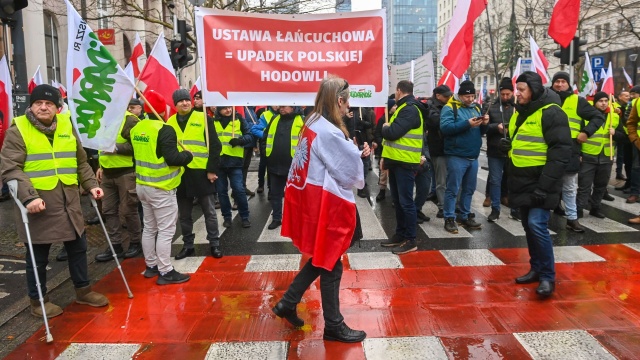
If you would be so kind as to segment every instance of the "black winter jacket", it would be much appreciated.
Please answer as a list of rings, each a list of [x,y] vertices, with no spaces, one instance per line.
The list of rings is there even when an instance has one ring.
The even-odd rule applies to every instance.
[[[298,114],[294,113],[286,115],[280,115],[273,141],[273,145],[271,153],[267,160],[267,167],[269,172],[277,175],[284,176],[288,175],[292,163],[291,150],[291,131],[294,120]],[[260,151],[266,155],[266,147],[267,139],[270,127],[275,123],[272,120],[267,126],[263,133],[263,136],[260,147]]]
[[[500,141],[508,131],[509,121],[515,110],[514,106],[515,104],[513,99],[506,102],[502,102],[502,112],[500,108],[500,98],[490,104],[488,115],[489,114],[490,119],[486,129],[487,147],[487,156],[494,157],[505,158],[506,154],[499,149]],[[504,134],[499,132],[498,127],[499,124],[504,124]]]
[[[406,103],[407,105],[402,108],[390,126],[384,126],[382,129],[382,137],[387,140],[394,141],[399,139],[405,135],[412,129],[419,128],[421,124],[421,118],[418,109],[426,110],[422,104],[412,95],[408,95],[397,101],[397,108],[399,109],[402,104]],[[418,164],[412,164],[389,159],[385,159],[385,167],[389,168],[395,166],[400,166],[417,170]]]
[[[247,123],[239,113],[236,113],[236,119],[240,120],[242,136],[238,138],[241,140],[241,144],[237,146],[243,147],[246,144],[254,142],[254,138],[250,131],[251,130]],[[228,168],[243,167],[244,161],[243,157],[234,157],[226,155],[221,155],[220,160],[220,167],[224,168]],[[223,116],[218,112],[216,112],[216,117],[213,122],[219,122],[222,127],[225,128],[229,124],[232,119],[232,116]]]
[[[431,156],[444,156],[444,138],[440,131],[440,112],[446,103],[443,103],[438,100],[434,96],[427,101],[428,111],[428,115],[425,121],[425,126],[428,131],[427,139],[429,151]]]
[[[508,170],[509,202],[511,208],[527,207],[531,206],[531,195],[537,188],[547,194],[545,202],[541,208],[548,209],[555,209],[560,199],[562,187],[562,178],[565,173],[565,168],[569,160],[566,155],[571,151],[572,141],[567,114],[559,107],[552,106],[542,112],[542,129],[544,138],[547,145],[547,160],[544,166],[516,167],[509,158]],[[525,106],[515,105],[518,115],[515,123],[510,126],[520,126],[532,114],[543,106],[552,103],[560,105],[560,100],[557,94],[549,89],[545,89],[541,97]]]

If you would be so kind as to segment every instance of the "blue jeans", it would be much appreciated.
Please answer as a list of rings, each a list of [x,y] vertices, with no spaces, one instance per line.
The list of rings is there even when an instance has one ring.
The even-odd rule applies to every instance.
[[[501,188],[504,166],[506,158],[496,157],[488,157],[489,175],[489,190],[491,201],[491,207],[492,209],[500,211],[500,202],[502,189]]]
[[[577,220],[577,204],[576,204],[578,184],[578,173],[573,174],[565,174],[563,177],[562,200],[564,202],[565,208],[566,218],[569,220]]]
[[[459,204],[461,219],[466,220],[470,212],[471,201],[477,184],[478,160],[465,158],[456,156],[447,156],[447,178],[443,212],[445,218],[455,218],[456,198],[460,190],[460,199]]]
[[[415,176],[415,187],[416,187],[414,203],[415,203],[416,211],[420,211],[425,203],[431,189],[431,171],[428,162],[424,165],[428,168],[421,172],[417,172]]]
[[[551,211],[546,209],[538,208],[521,207],[520,213],[524,230],[525,230],[529,253],[531,269],[539,274],[540,280],[555,281],[555,265],[553,249],[553,245],[548,228]]]
[[[216,181],[216,185],[223,218],[229,220],[232,218],[231,209],[231,205],[228,193],[228,186],[230,185],[235,198],[240,216],[244,220],[249,218],[248,202],[244,188],[243,181],[243,170],[241,167],[227,168],[221,167],[218,174],[218,178]]]
[[[413,241],[416,237],[417,217],[416,207],[413,198],[413,189],[415,181],[416,171],[396,166],[389,169],[389,182],[392,198],[395,203],[396,223],[396,234],[404,239]]]

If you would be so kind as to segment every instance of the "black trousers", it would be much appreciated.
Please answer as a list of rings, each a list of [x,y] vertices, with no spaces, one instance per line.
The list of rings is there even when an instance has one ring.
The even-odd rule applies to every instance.
[[[82,288],[91,285],[88,278],[87,255],[86,257],[87,245],[86,235],[84,234],[71,241],[65,241],[64,245],[68,255],[68,264],[70,276],[75,288]],[[48,257],[51,244],[33,244],[33,251],[37,267],[38,275],[40,282],[40,286],[43,296],[47,293],[46,280],[46,267],[48,264]],[[28,246],[26,246],[26,274],[28,290],[28,294],[30,298],[36,300],[39,298],[33,266]]]
[[[281,300],[284,306],[289,309],[294,309],[301,300],[304,293],[315,280],[320,276],[320,286],[323,314],[326,328],[336,327],[340,325],[344,320],[339,308],[339,293],[340,283],[343,271],[343,266],[340,258],[336,263],[333,270],[329,271],[325,269],[316,267],[312,265],[312,259],[309,260],[296,276]]]
[[[246,182],[248,170],[253,156],[253,147],[247,147],[245,148],[244,149],[244,154],[243,161],[244,159],[243,166],[243,185],[246,190],[247,187]]]
[[[272,207],[272,211],[273,220],[282,220],[283,202],[284,193],[286,185],[287,180],[287,176],[285,175],[270,174],[268,178],[270,185],[269,189],[270,189],[271,198],[270,203]]]

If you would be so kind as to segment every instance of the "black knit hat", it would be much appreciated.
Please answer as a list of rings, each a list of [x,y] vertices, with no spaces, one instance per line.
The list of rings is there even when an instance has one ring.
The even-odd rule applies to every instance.
[[[544,87],[540,75],[535,72],[529,71],[525,71],[518,77],[516,81],[517,83],[521,82],[525,82],[532,91],[532,101],[537,100],[544,92]]]
[[[135,98],[132,98],[129,102],[130,107],[132,105],[136,105],[143,106],[143,102],[139,99]]]
[[[191,97],[189,91],[185,89],[177,89],[179,90],[175,90],[172,96],[174,104],[175,106],[179,102],[183,100],[186,100],[191,101]]]
[[[609,96],[606,92],[600,91],[595,94],[593,98],[593,102],[594,106],[600,99],[604,98],[608,98]]]
[[[200,91],[196,91],[198,92],[194,93],[194,98],[197,96],[201,98],[202,96],[202,92]]]
[[[555,81],[559,79],[564,79],[568,84],[570,81],[570,76],[567,72],[561,71],[556,73],[555,73],[552,79],[552,84],[556,82]]]
[[[461,82],[459,86],[458,95],[463,95],[474,94],[475,96],[476,91],[473,83],[469,80],[466,80]]]
[[[46,84],[42,84],[35,87],[31,93],[30,98],[30,107],[35,102],[41,100],[45,100],[53,102],[57,106],[62,106],[62,99],[60,91],[56,88],[50,85]]]
[[[507,77],[505,77],[501,79],[499,86],[499,90],[509,90],[514,91],[513,83],[511,78]]]
[[[640,94],[640,85],[636,85],[632,87],[629,91],[631,94],[631,92],[634,93]]]

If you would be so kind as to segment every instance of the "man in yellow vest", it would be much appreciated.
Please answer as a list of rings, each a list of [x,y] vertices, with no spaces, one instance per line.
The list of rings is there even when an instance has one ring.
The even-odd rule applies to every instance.
[[[102,203],[102,212],[104,216],[105,225],[117,256],[121,257],[130,258],[137,256],[142,252],[141,242],[141,224],[138,212],[138,199],[135,191],[136,187],[135,170],[133,160],[133,149],[130,139],[130,130],[139,122],[139,118],[128,111],[121,124],[116,140],[116,146],[113,152],[99,152],[99,168],[96,173],[96,178],[100,183],[104,192]],[[109,246],[105,251],[95,256],[96,261],[103,262],[113,260],[113,255]],[[122,217],[125,221],[129,239],[129,249],[125,252],[122,245],[123,241],[123,227],[120,220]]]
[[[90,193],[96,199],[100,199],[103,194],[87,161],[87,156],[81,145],[79,137],[68,114],[56,114],[61,98],[59,91],[52,86],[44,84],[33,88],[30,99],[30,106],[24,115],[14,119],[12,126],[8,129],[0,155],[1,173],[3,182],[16,179],[18,183],[18,200],[22,202],[28,211],[30,233],[33,251],[45,305],[45,315],[49,318],[62,314],[62,309],[49,301],[46,285],[46,269],[51,245],[63,242],[68,255],[69,272],[76,292],[76,302],[96,307],[106,306],[109,302],[106,297],[91,290],[87,264],[87,243],[78,185]],[[26,247],[26,277],[31,314],[38,317],[43,317],[29,247]],[[17,226],[18,235],[23,242],[27,242],[24,226]],[[14,218],[16,223],[21,223],[21,213],[16,205]]]
[[[270,106],[260,114],[259,123],[255,125],[251,128],[251,132],[254,136],[260,140],[261,144],[259,144],[261,149],[264,145],[263,140],[264,131],[270,123],[274,117],[278,114],[280,106],[274,106]],[[265,155],[261,151],[260,155],[260,159],[258,171],[258,186],[257,193],[261,193],[264,191],[265,179],[265,175],[267,168],[267,160]],[[269,183],[266,184],[270,187]]]
[[[640,97],[636,97],[631,101],[630,108],[630,112],[627,121],[628,137],[633,147],[632,181],[635,180],[636,175],[640,177],[640,134],[638,133],[640,120]],[[640,224],[640,216],[629,219],[629,223],[636,224]],[[640,86],[636,86],[631,90],[636,90],[635,94],[640,94]]]
[[[219,163],[219,156],[222,147],[217,135],[212,118],[207,117],[209,146],[207,147],[205,132],[205,113],[194,111],[189,92],[185,89],[178,89],[173,94],[173,99],[177,112],[166,121],[175,131],[179,142],[193,154],[193,160],[185,167],[180,184],[177,189],[177,198],[181,228],[184,245],[181,251],[175,256],[176,260],[195,255],[192,211],[194,203],[192,199],[196,198],[202,210],[211,254],[215,258],[222,257],[219,238],[218,221],[216,216],[214,195],[216,191],[214,182],[217,178]]]
[[[640,152],[635,144],[629,144],[628,153],[625,153],[625,158],[630,159],[630,173],[627,173],[627,180],[624,185],[616,188],[616,190],[621,190],[626,194],[632,195],[627,200],[627,202],[632,203],[636,202],[640,200]],[[627,132],[629,136],[629,140],[632,141],[632,137],[636,137],[635,132],[632,132],[629,126],[630,113],[634,107],[633,105],[636,101],[635,99],[640,98],[640,85],[636,85],[629,90],[630,98],[629,102],[623,113],[623,117],[627,127]]]
[[[180,185],[183,168],[193,160],[192,152],[179,150],[175,129],[156,117],[151,108],[155,109],[160,117],[165,116],[166,103],[163,96],[152,90],[145,92],[146,99],[145,110],[149,115],[148,119],[141,120],[130,132],[131,140],[133,147],[136,169],[136,190],[143,208],[144,226],[142,237],[142,244],[146,266],[144,276],[148,278],[158,277],[156,284],[161,285],[183,283],[190,279],[189,275],[177,272],[173,267],[170,260],[172,239],[175,233],[178,214],[178,206],[176,198],[176,188]]]
[[[581,145],[603,125],[604,121],[603,115],[599,112],[584,98],[574,94],[569,82],[570,82],[569,74],[565,72],[561,71],[553,75],[551,88],[560,98],[560,104],[567,115],[573,141],[573,145],[569,157],[569,162],[565,170],[565,175],[562,180],[563,184],[562,199],[566,210],[564,210],[558,205],[555,212],[560,215],[566,215],[567,221],[567,229],[580,233],[584,232],[584,229],[579,222],[576,202],[578,183],[578,173],[580,169],[580,159]],[[589,123],[585,126],[585,121]]]
[[[384,124],[382,130],[383,144],[382,161],[382,167],[389,170],[389,184],[393,200],[395,204],[396,224],[395,234],[389,239],[381,242],[381,246],[390,247],[400,247],[392,252],[398,255],[408,253],[417,250],[416,234],[417,230],[417,213],[413,195],[413,191],[416,173],[420,164],[423,145],[424,126],[421,112],[422,104],[413,97],[413,83],[404,79],[398,83],[396,87],[395,97],[397,108],[389,122]]]
[[[143,106],[143,102],[140,100],[136,98],[132,98],[129,103],[127,110],[128,111],[140,119],[144,119],[146,116],[144,112]]]
[[[509,122],[509,139],[501,140],[501,150],[509,153],[508,171],[509,207],[520,209],[521,220],[526,236],[530,258],[530,271],[525,275],[514,279],[517,284],[525,284],[539,282],[536,292],[541,297],[551,296],[555,289],[555,263],[552,242],[548,228],[550,210],[555,208],[560,200],[564,170],[569,160],[567,154],[571,152],[572,141],[568,117],[560,107],[560,99],[556,93],[543,87],[541,78],[536,72],[526,71],[517,78],[516,91],[516,110]]]
[[[631,167],[631,158],[627,159],[625,156],[625,144],[629,144],[628,140],[626,141],[616,143],[618,146],[616,160],[616,180],[627,180],[628,175],[630,177]],[[626,118],[624,118],[624,113],[627,106],[630,102],[630,92],[622,90],[618,95],[616,103],[616,111],[620,118],[620,122],[625,130],[626,132]],[[624,167],[627,178],[621,173]]]
[[[304,124],[301,114],[301,109],[290,106],[281,106],[279,109],[279,115],[276,115],[264,131],[263,137],[261,142],[262,146],[261,153],[264,152],[267,162],[269,177],[271,197],[270,201],[272,208],[272,222],[268,225],[268,229],[271,230],[278,228],[282,223],[283,197],[289,171],[296,148],[298,144],[299,134]]]
[[[586,142],[582,143],[582,158],[578,182],[578,193],[577,197],[578,215],[581,218],[583,210],[589,205],[591,206],[590,215],[599,218],[605,218],[605,216],[600,210],[600,206],[608,184],[613,164],[613,160],[611,160],[611,155],[615,153],[616,145],[610,142],[610,134],[616,142],[627,137],[617,114],[613,106],[609,107],[609,96],[604,92],[599,92],[594,95],[593,106],[605,116],[606,120],[604,124]]]

